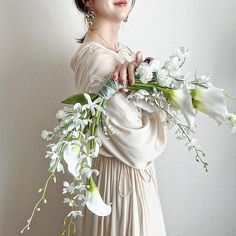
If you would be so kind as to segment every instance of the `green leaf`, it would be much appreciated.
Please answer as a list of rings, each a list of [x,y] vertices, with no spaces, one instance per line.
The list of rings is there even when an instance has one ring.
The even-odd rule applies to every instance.
[[[75,105],[73,104],[80,103],[82,105],[87,104],[87,100],[84,95],[83,93],[78,93],[80,94],[76,94],[69,97],[62,101],[61,103],[70,104]],[[96,100],[96,97],[99,95],[92,93],[87,93],[90,95],[92,102],[95,98]]]

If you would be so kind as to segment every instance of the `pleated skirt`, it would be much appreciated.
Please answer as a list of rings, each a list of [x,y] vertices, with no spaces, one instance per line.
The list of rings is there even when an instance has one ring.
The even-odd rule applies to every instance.
[[[93,159],[92,167],[98,169],[100,173],[98,176],[93,175],[93,178],[105,203],[112,203],[111,206],[112,210],[110,216],[98,216],[88,210],[86,206],[83,207],[83,216],[79,217],[78,226],[79,236],[166,236],[166,232],[161,204],[159,196],[155,169],[154,162],[151,162],[147,168],[143,170],[133,168],[125,164],[114,157],[107,157],[100,154],[98,157]]]

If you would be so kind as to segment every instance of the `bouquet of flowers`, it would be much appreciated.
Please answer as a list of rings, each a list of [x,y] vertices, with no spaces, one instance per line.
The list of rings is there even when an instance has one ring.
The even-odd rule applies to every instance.
[[[120,88],[125,87],[129,89],[130,93],[127,97],[133,104],[149,112],[157,111],[161,109],[165,112],[165,124],[169,129],[176,128],[175,135],[178,140],[184,140],[188,150],[194,152],[196,161],[201,162],[207,172],[208,163],[204,160],[205,154],[198,144],[198,140],[193,136],[196,130],[195,121],[198,112],[204,113],[213,119],[218,125],[223,123],[228,124],[232,127],[232,132],[236,133],[236,115],[227,111],[225,97],[231,97],[226,91],[213,85],[210,76],[198,76],[195,70],[193,78],[189,78],[190,73],[184,75],[179,72],[189,54],[189,50],[181,47],[163,63],[157,58],[143,62],[135,69],[135,84],[122,86],[118,81],[109,79],[101,87],[99,93],[84,93],[76,94],[65,99],[62,103],[69,104],[55,114],[59,124],[51,131],[43,130],[41,136],[48,141],[58,137],[57,143],[51,143],[46,146],[50,148],[45,157],[50,159],[49,170],[49,175],[44,186],[37,191],[42,194],[39,200],[34,207],[31,215],[21,233],[23,233],[25,229],[29,230],[31,221],[36,211],[40,210],[39,206],[42,202],[47,203],[46,192],[49,181],[52,180],[56,183],[56,173],[60,172],[65,173],[65,163],[69,172],[73,177],[73,182],[64,181],[63,194],[69,194],[69,196],[64,198],[64,203],[68,203],[72,210],[64,218],[64,228],[61,235],[70,235],[70,231],[76,232],[76,226],[74,222],[74,218],[84,216],[79,206],[86,207],[93,213],[100,216],[108,216],[111,212],[111,206],[105,203],[100,196],[99,191],[93,179],[92,174],[99,175],[98,169],[92,169],[92,158],[97,158],[99,153],[99,149],[102,144],[102,140],[97,134],[97,129],[99,125],[107,136],[115,134],[106,112],[106,103]],[[68,217],[71,220],[67,223]]]

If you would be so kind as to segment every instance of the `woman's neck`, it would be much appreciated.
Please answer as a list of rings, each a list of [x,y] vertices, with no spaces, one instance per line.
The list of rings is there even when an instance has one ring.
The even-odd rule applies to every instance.
[[[91,40],[96,41],[99,43],[101,43],[107,47],[106,42],[111,48],[115,49],[117,46],[119,29],[120,27],[120,23],[117,24],[106,21],[98,20],[97,18],[96,22],[94,22],[90,28],[92,29],[90,30],[88,30],[84,41],[89,41]],[[105,43],[104,41],[105,39]]]

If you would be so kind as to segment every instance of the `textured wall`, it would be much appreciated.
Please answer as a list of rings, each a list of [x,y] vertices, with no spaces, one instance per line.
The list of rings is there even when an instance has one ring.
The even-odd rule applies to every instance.
[[[75,38],[80,37],[84,31],[83,19],[77,12],[72,1],[35,1],[23,0],[19,1],[4,0],[0,2],[0,98],[1,115],[0,120],[0,191],[0,235],[17,236],[31,212],[33,206],[39,197],[37,190],[46,181],[48,161],[44,159],[46,151],[46,143],[40,136],[42,129],[50,129],[56,125],[55,113],[62,106],[58,103],[73,92],[73,76],[69,66],[70,58],[79,45],[75,42]],[[168,145],[164,153],[156,161],[159,189],[166,226],[167,236],[232,236],[236,235],[235,215],[236,209],[235,200],[236,196],[235,171],[236,136],[231,135],[229,128],[221,126],[216,130],[216,125],[204,116],[200,116],[197,123],[199,127],[197,135],[203,148],[206,152],[209,165],[209,172],[205,173],[203,167],[194,160],[194,155],[186,150],[183,142],[175,140],[173,132],[169,133]],[[186,72],[198,69],[200,74],[213,74],[215,85],[226,89],[236,96],[235,67],[236,54],[235,47],[236,5],[234,0],[207,0],[175,0],[163,1],[149,0],[147,1],[138,1],[127,23],[122,26],[120,33],[120,41],[130,46],[134,51],[142,50],[144,57],[151,56],[166,59],[178,46],[184,46],[190,49],[190,56],[187,60],[185,67]],[[69,209],[63,204],[62,185],[63,176],[59,176],[57,184],[50,183],[47,196],[48,204],[41,207],[41,211],[37,212],[30,231],[24,235],[45,236],[59,235],[63,218]],[[230,109],[236,113],[236,103],[228,100]]]

